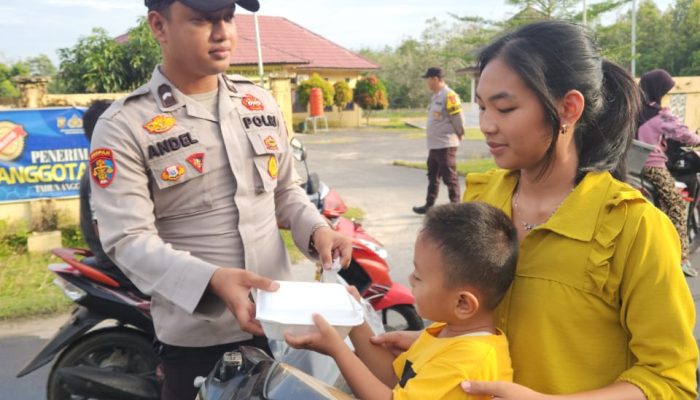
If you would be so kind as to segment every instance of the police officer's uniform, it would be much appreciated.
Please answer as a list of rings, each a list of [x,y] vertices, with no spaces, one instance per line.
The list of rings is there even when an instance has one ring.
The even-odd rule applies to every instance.
[[[427,192],[425,206],[413,208],[415,212],[424,213],[429,207],[433,206],[437,198],[439,190],[439,180],[441,176],[448,189],[450,202],[460,202],[460,189],[456,166],[456,155],[460,140],[464,133],[461,109],[461,102],[458,95],[445,84],[442,89],[431,97],[428,111],[427,136],[427,143],[429,154],[427,162],[429,182]],[[440,69],[430,68],[424,77],[438,76],[443,77]]]
[[[276,103],[268,92],[242,77],[218,76],[218,117],[178,90],[156,67],[150,82],[112,105],[100,118],[92,141],[90,161],[93,193],[102,242],[107,253],[143,292],[153,295],[151,308],[158,340],[170,345],[196,347],[250,340],[251,335],[242,331],[233,315],[217,297],[206,290],[216,267],[242,268],[276,280],[289,280],[291,276],[288,255],[278,231],[278,225],[291,227],[294,240],[300,249],[308,249],[313,228],[324,224],[322,217],[309,201],[294,170],[284,121]]]

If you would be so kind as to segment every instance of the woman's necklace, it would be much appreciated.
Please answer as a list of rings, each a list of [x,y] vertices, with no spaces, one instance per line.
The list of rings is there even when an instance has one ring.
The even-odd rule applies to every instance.
[[[515,193],[513,199],[513,210],[518,210],[518,201],[520,193],[520,186],[518,185]],[[525,221],[521,221],[523,226],[526,231],[530,231],[537,227],[542,223],[529,223]],[[543,223],[552,217],[560,207],[568,196],[568,192],[567,194],[547,218]],[[576,186],[573,186],[569,193],[573,192]]]

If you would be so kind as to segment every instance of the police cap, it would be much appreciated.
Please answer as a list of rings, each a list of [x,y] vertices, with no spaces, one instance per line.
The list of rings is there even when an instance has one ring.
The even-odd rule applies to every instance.
[[[422,77],[423,78],[427,78],[434,77],[443,78],[444,76],[442,68],[438,67],[430,67]]]
[[[258,11],[260,7],[258,0],[177,0],[183,4],[195,10],[203,12],[212,12],[229,7],[233,7],[235,4],[247,10],[254,12]],[[166,5],[176,1],[174,0],[145,0],[145,6],[151,9],[160,5]]]

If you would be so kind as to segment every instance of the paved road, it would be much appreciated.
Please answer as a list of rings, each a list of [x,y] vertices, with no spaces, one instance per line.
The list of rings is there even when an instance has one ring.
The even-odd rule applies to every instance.
[[[423,161],[426,156],[424,140],[401,132],[367,132],[340,131],[322,135],[299,135],[308,149],[308,160],[311,170],[317,172],[323,181],[337,189],[348,205],[362,208],[366,214],[364,225],[368,232],[382,242],[388,250],[394,279],[405,284],[412,267],[412,247],[422,219],[411,212],[411,206],[423,203],[425,195],[426,179],[424,171],[390,165],[393,160]],[[0,399],[45,400],[45,386],[49,365],[22,379],[14,379],[14,374],[45,342],[66,319],[64,315],[47,320],[40,320],[11,325],[0,323]],[[487,147],[480,141],[464,141],[459,152],[460,159],[487,154]],[[298,279],[310,279],[313,273],[311,264],[303,262],[294,267]],[[688,280],[696,302],[700,299],[700,278]],[[442,186],[439,201],[446,202],[446,189]],[[700,265],[700,255],[696,254],[692,256],[694,265]],[[696,326],[696,338],[700,334]]]

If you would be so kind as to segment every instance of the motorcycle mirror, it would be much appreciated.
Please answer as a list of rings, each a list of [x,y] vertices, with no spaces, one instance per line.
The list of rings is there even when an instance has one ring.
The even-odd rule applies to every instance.
[[[305,161],[306,159],[306,151],[303,145],[303,143],[297,138],[295,137],[291,139],[290,143],[291,147],[292,145],[294,158],[299,161]]]

